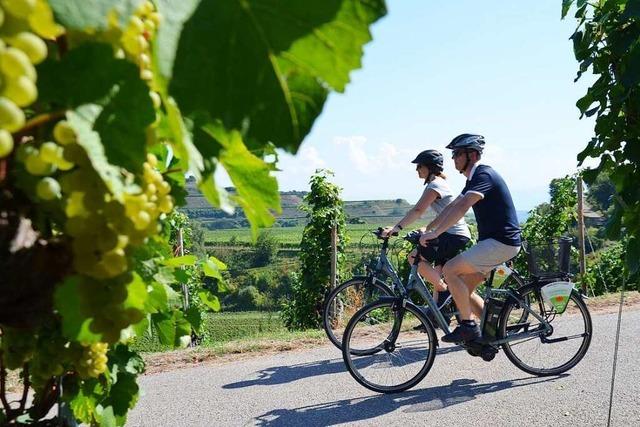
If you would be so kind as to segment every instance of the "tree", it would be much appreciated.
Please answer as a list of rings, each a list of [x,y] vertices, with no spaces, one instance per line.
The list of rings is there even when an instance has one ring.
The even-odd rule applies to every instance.
[[[609,238],[618,238],[623,234],[623,227],[628,237],[625,250],[626,264],[630,273],[637,273],[640,268],[640,167],[640,8],[637,0],[601,0],[594,2],[577,0],[575,16],[579,24],[572,36],[575,59],[579,62],[578,80],[589,69],[598,78],[576,104],[583,117],[596,115],[595,134],[577,158],[581,164],[587,157],[600,158],[599,166],[584,172],[584,179],[589,184],[593,184],[600,173],[607,173],[616,189],[614,206],[608,227]],[[562,18],[566,16],[575,0],[562,0]]]
[[[615,191],[615,187],[606,173],[600,173],[592,183],[588,186],[588,193],[586,198],[589,204],[594,208],[606,214],[607,212],[614,201]]]
[[[330,290],[331,248],[331,231],[333,227],[337,227],[338,237],[338,269],[343,263],[346,244],[346,233],[344,205],[340,197],[341,189],[329,181],[332,172],[324,170],[318,170],[311,178],[310,182],[311,190],[304,198],[304,204],[302,208],[307,214],[308,222],[304,229],[300,247],[301,273],[300,277],[292,283],[292,294],[290,300],[284,305],[283,314],[285,324],[290,328],[302,329],[307,328],[315,328],[321,326],[322,306],[326,293]]]
[[[254,245],[253,262],[253,267],[262,267],[271,264],[277,256],[279,244],[277,238],[271,233],[267,231],[261,231]]]
[[[184,205],[186,174],[191,175],[211,205],[230,212],[237,206],[242,208],[256,237],[259,228],[271,226],[280,207],[274,164],[264,161],[277,147],[295,153],[321,111],[330,90],[344,91],[351,70],[360,66],[363,45],[371,39],[368,27],[385,13],[384,1],[332,0],[308,3],[290,0],[264,5],[262,1],[134,0],[0,0],[0,57],[3,87],[0,97],[0,274],[0,383],[3,394],[6,369],[21,369],[25,390],[35,392],[30,409],[25,399],[12,405],[1,395],[0,425],[44,418],[56,401],[64,401],[75,419],[90,425],[123,425],[138,396],[137,376],[144,370],[144,362],[126,343],[133,337],[152,327],[165,344],[184,346],[199,323],[198,313],[185,311],[173,287],[189,281],[191,268],[221,284],[224,265],[214,258],[199,258],[192,254],[173,258],[170,217],[176,206]],[[214,172],[221,167],[227,172],[236,190],[231,193],[215,184]],[[202,286],[196,291],[201,303],[212,309],[220,308],[218,298]]]
[[[568,232],[570,227],[575,223],[577,212],[577,202],[576,177],[567,176],[563,178],[553,179],[549,185],[550,202],[541,204],[536,207],[531,211],[523,227],[522,233],[525,240],[534,243],[548,242]]]

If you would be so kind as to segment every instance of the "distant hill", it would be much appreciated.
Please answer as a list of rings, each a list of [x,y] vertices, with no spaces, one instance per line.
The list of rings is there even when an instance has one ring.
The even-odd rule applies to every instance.
[[[181,210],[190,217],[198,220],[206,227],[210,229],[247,228],[249,225],[241,209],[237,209],[232,216],[219,209],[212,208],[197,188],[194,179],[189,179],[186,186],[187,193],[186,204]],[[413,206],[404,199],[389,200],[345,201],[345,211],[349,222],[356,223],[389,224],[399,219]],[[307,192],[301,191],[280,191],[282,214],[277,217],[276,225],[286,227],[305,225],[306,214],[299,209]],[[234,188],[227,188],[226,190],[233,194]]]
[[[195,180],[189,179],[186,186],[187,193],[186,204],[181,210],[191,218],[198,220],[208,229],[221,229],[244,228],[249,226],[248,222],[241,209],[237,209],[232,216],[219,209],[212,208],[204,197],[196,187]],[[345,210],[348,222],[355,223],[364,223],[377,225],[392,224],[402,218],[413,205],[403,199],[388,200],[345,201]],[[307,192],[303,191],[286,191],[280,193],[282,210],[282,214],[277,217],[275,226],[290,227],[304,225],[306,221],[306,214],[299,209]],[[525,221],[528,215],[528,211],[520,211],[516,212],[521,223]],[[433,216],[430,210],[422,220],[427,221]],[[466,216],[468,221],[474,222],[472,212]],[[226,188],[229,192],[233,194],[234,188]]]

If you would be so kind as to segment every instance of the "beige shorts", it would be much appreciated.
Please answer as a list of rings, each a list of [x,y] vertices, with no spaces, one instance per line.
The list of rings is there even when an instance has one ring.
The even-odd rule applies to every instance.
[[[512,246],[504,244],[494,239],[487,239],[479,242],[459,255],[466,262],[476,267],[478,271],[486,274],[499,265],[511,259],[517,255],[521,246]]]

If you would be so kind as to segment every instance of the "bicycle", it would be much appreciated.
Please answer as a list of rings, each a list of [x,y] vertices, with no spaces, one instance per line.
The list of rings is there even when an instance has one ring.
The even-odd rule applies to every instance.
[[[325,299],[323,311],[323,327],[329,339],[337,348],[342,349],[342,336],[347,323],[359,309],[383,296],[406,296],[413,288],[404,286],[388,257],[389,241],[390,236],[382,237],[382,228],[378,228],[373,234],[377,239],[382,241],[379,255],[371,260],[366,266],[366,276],[356,276],[344,282],[331,291]],[[438,305],[438,310],[443,311],[444,317],[449,318],[457,315],[457,310],[450,295]],[[513,276],[515,283],[506,282],[506,286],[514,286],[519,287],[524,285],[524,281],[517,274]],[[415,287],[416,292],[425,299],[424,294],[429,293],[424,285]],[[419,233],[412,232],[407,235],[419,238]],[[390,283],[385,282],[389,279]]]
[[[581,296],[572,286],[563,310],[543,296],[543,287],[558,283],[570,283],[570,274],[564,273],[532,276],[532,280],[520,287],[493,288],[492,284],[496,270],[494,268],[485,284],[484,308],[481,318],[482,340],[460,344],[471,356],[478,356],[487,361],[493,360],[501,346],[510,362],[525,372],[539,376],[558,375],[574,367],[585,355],[589,347],[592,334],[591,316]],[[434,362],[438,342],[432,322],[418,306],[406,294],[401,296],[384,296],[358,310],[348,323],[343,336],[343,359],[349,372],[361,385],[376,392],[391,393],[403,391],[416,385],[427,375]],[[449,328],[430,295],[426,291],[424,297],[435,316],[436,321],[445,333],[449,333]],[[413,262],[408,280],[407,288],[426,289],[424,282],[417,273],[417,263]],[[570,343],[570,350],[560,351],[557,347],[563,343]],[[541,350],[551,350],[541,356]],[[536,351],[531,351],[531,346],[537,346]]]

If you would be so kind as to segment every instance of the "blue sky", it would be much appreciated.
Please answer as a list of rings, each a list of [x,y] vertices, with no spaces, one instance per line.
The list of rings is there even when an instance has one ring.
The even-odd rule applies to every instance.
[[[282,155],[278,180],[282,190],[307,190],[309,175],[319,166],[335,171],[335,182],[342,187],[344,200],[404,198],[414,204],[423,189],[411,161],[419,151],[432,147],[445,152],[445,170],[455,193],[464,186],[463,177],[455,171],[445,146],[457,134],[467,132],[482,133],[487,141],[484,162],[493,166],[502,174],[510,187],[517,209],[527,210],[548,199],[549,180],[577,171],[576,155],[592,136],[593,121],[580,118],[575,103],[586,91],[588,80],[573,83],[577,68],[569,38],[575,27],[574,19],[560,20],[561,0],[545,0],[533,2],[488,0],[454,0],[448,1],[388,0],[388,15],[372,27],[373,41],[366,45],[362,68],[351,73],[351,83],[344,94],[332,94],[297,156]]]

